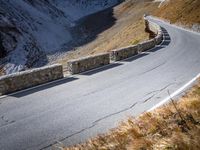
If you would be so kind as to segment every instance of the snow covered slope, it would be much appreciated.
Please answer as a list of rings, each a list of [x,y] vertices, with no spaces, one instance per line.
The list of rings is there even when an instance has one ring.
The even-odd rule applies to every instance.
[[[85,16],[90,14],[104,9],[117,4],[120,0],[0,0],[0,65],[3,65],[6,73],[10,73],[26,69],[31,67],[45,64],[47,60],[46,54],[57,51],[73,39],[68,29],[75,25],[75,21]]]

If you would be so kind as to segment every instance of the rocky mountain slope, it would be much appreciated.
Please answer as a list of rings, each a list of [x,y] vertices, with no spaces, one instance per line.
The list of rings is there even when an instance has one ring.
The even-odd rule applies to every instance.
[[[66,47],[70,42],[74,40],[70,29],[76,25],[76,21],[81,18],[88,15],[93,13],[107,8],[117,4],[120,0],[94,0],[90,1],[86,0],[0,0],[0,68],[2,68],[1,73],[3,72],[7,74],[14,72],[23,70],[32,67],[39,66],[43,65],[47,63],[47,55],[53,52],[56,52]]]

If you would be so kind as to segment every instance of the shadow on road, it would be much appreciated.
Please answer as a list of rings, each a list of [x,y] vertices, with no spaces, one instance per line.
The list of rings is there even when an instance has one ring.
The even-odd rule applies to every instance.
[[[112,68],[117,67],[124,64],[119,63],[114,63],[112,64],[111,64],[98,68],[94,70],[89,71],[85,73],[80,74],[83,75],[88,75],[89,76],[100,72],[105,71]]]
[[[145,53],[140,53],[142,54],[138,54],[136,55],[131,57],[124,60],[121,61],[127,62],[131,62],[135,60],[143,57],[149,54]]]
[[[64,84],[68,82],[71,82],[78,79],[79,78],[71,77],[70,78],[66,78],[56,81],[42,85],[41,85],[37,87],[28,89],[28,90],[17,93],[12,95],[14,97],[20,98],[21,97],[26,96],[30,94],[36,93],[36,92],[51,88],[59,85]],[[155,52],[160,50],[164,48],[170,44],[171,40],[171,39],[166,29],[162,27],[162,30],[164,34],[164,41],[159,45],[158,45],[150,50],[147,51],[149,52]],[[95,69],[81,74],[81,75],[85,75],[89,76],[100,72],[105,71],[112,68],[117,67],[121,65],[123,65],[123,63],[114,63],[112,64],[111,64],[98,68]],[[121,61],[122,62],[131,62],[138,59],[150,54],[151,53],[142,53],[137,55],[136,55],[129,58]]]
[[[70,77],[71,78],[67,77],[69,78],[64,78],[60,80],[56,81],[41,85],[40,86],[28,89],[26,91],[22,91],[18,93],[12,95],[12,97],[14,97],[18,98],[26,96],[37,92],[51,88],[59,85],[74,81],[80,78]]]
[[[171,43],[171,39],[170,36],[165,28],[161,27],[162,30],[164,35],[163,36],[164,39],[163,40],[161,44],[159,45],[155,45],[157,46],[149,50],[146,51],[151,52],[155,52],[161,50],[167,46]],[[124,60],[121,61],[130,62],[143,57],[150,54],[146,53],[142,53],[137,55],[136,55]]]
[[[171,38],[166,29],[162,27],[160,28],[162,29],[164,36],[163,34],[163,38],[164,38],[162,43],[159,45],[158,45],[152,49],[147,51],[150,52],[155,52],[161,50],[167,46],[171,43]]]
[[[152,49],[147,52],[154,52],[164,49],[162,48],[166,48],[163,46],[158,46],[160,47],[155,47]]]

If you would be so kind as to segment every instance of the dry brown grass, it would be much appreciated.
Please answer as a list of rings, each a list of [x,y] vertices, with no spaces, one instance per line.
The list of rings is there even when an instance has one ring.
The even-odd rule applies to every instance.
[[[169,104],[160,108],[155,110],[155,111],[143,114],[137,119],[131,118],[125,122],[121,123],[118,128],[111,130],[108,134],[99,136],[95,138],[90,140],[83,144],[68,148],[64,148],[64,150],[144,150],[148,149],[157,150],[200,150],[200,87],[200,83],[183,96],[179,101],[173,101]]]
[[[158,16],[162,18],[170,20],[173,23],[181,23],[185,25],[191,25],[195,23],[196,23],[200,24],[200,1],[198,0],[171,0],[166,4],[164,5],[153,14],[156,16]]]

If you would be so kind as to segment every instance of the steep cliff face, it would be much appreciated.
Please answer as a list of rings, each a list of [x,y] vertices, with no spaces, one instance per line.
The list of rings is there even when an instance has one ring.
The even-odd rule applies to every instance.
[[[60,50],[68,43],[73,39],[69,30],[72,27],[76,25],[76,21],[81,18],[92,13],[96,12],[117,4],[120,0],[94,0],[90,1],[86,0],[0,0],[0,62],[0,66],[4,66],[5,73],[10,73],[23,70],[30,67],[44,65],[47,61],[46,55]]]

